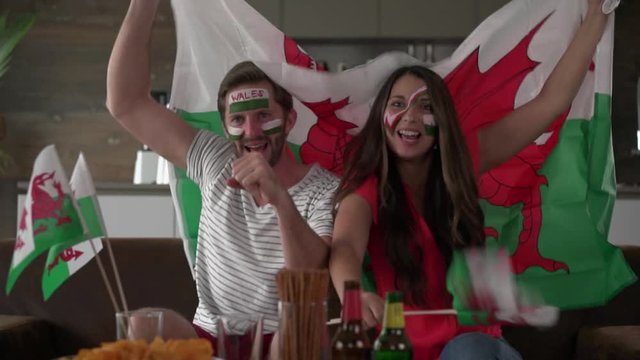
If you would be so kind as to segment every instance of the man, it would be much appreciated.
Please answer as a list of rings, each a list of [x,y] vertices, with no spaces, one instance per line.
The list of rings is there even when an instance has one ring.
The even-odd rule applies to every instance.
[[[275,275],[280,268],[318,268],[326,266],[332,226],[331,199],[338,182],[337,178],[319,167],[300,164],[285,153],[286,138],[296,122],[291,95],[273,82],[253,64],[247,62],[239,64],[230,71],[222,82],[218,96],[218,105],[228,140],[207,131],[198,131],[190,127],[173,113],[154,101],[149,95],[149,44],[152,25],[159,0],[132,0],[111,54],[107,79],[107,106],[112,115],[139,140],[176,165],[187,169],[187,175],[200,185],[203,199],[196,262],[196,281],[199,303],[194,320],[194,325],[174,312],[166,310],[164,337],[179,338],[215,335],[217,315],[228,313],[259,313],[264,315],[266,333],[277,331],[277,294]]]

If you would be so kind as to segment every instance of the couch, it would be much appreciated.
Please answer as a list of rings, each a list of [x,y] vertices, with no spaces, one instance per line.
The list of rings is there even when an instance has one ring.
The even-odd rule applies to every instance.
[[[50,359],[75,353],[81,348],[97,346],[100,342],[114,340],[115,324],[112,306],[95,263],[91,262],[59,288],[47,302],[43,302],[40,287],[41,272],[44,266],[44,257],[40,257],[20,276],[10,296],[0,294],[0,359]],[[522,353],[524,359],[640,359],[640,284],[636,283],[624,290],[604,307],[563,312],[559,323],[551,329],[543,330],[522,327],[504,328],[504,337]],[[172,308],[187,317],[192,317],[197,303],[194,283],[184,255],[182,242],[175,239],[113,239],[112,243],[130,308],[155,306]],[[0,240],[0,285],[4,288],[13,246],[13,239]],[[636,273],[640,273],[640,247],[625,247],[623,252]],[[341,309],[334,291],[329,296],[329,317],[337,317]],[[106,262],[106,250],[100,256]]]

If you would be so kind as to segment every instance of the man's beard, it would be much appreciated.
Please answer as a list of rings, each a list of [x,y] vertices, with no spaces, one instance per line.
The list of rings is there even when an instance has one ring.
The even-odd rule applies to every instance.
[[[274,139],[269,139],[269,145],[271,148],[271,155],[269,161],[270,166],[273,167],[279,162],[281,157],[282,157],[284,145],[286,140],[286,136],[283,131]]]
[[[270,155],[267,160],[270,166],[273,167],[278,163],[282,155],[285,142],[286,142],[286,134],[283,132],[274,137],[270,137],[264,136],[259,138],[251,139],[242,139],[235,142],[235,148],[236,154],[239,158],[246,153],[249,153],[249,151],[245,149],[245,142],[252,141],[266,141],[270,150]]]

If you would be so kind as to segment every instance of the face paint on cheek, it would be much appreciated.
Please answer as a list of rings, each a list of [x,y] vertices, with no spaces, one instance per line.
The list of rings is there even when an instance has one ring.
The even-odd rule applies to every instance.
[[[272,120],[264,123],[261,127],[265,135],[273,135],[284,131],[283,123],[282,119],[274,119]]]
[[[427,115],[423,115],[423,123],[425,127],[425,131],[427,136],[434,136],[436,135],[438,131],[438,127],[435,121],[433,114],[429,114]]]
[[[227,100],[230,114],[240,112],[261,109],[269,109],[269,93],[267,89],[259,88],[250,88],[235,91],[228,93]]]
[[[428,87],[424,86],[417,89],[409,98],[407,106],[403,110],[396,113],[386,110],[383,116],[384,121],[391,129],[395,129],[399,121],[402,117],[415,103],[420,95],[427,92],[427,88]]]
[[[394,113],[388,110],[384,112],[384,121],[387,126],[392,129],[394,129],[398,122],[398,121],[404,113],[406,111],[397,112],[399,113]]]
[[[232,141],[237,141],[243,138],[244,136],[244,129],[243,129],[239,127],[235,127],[229,126],[227,130],[228,135],[228,139]]]

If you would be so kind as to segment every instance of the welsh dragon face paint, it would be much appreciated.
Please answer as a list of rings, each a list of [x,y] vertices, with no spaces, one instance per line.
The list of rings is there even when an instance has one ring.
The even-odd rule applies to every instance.
[[[415,91],[410,97],[408,101],[407,105],[403,110],[398,112],[394,112],[391,110],[386,110],[384,114],[384,123],[392,129],[395,129],[399,122],[402,118],[404,114],[416,104],[420,96],[427,92],[427,87],[423,86]],[[430,114],[422,114],[422,121],[425,127],[426,135],[433,136],[437,133],[437,125],[434,118],[433,114],[429,113]]]

